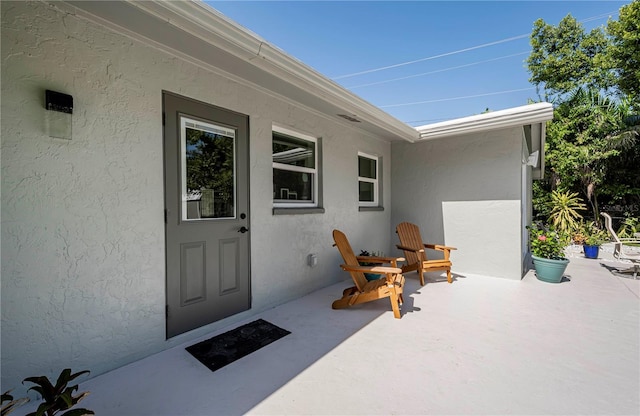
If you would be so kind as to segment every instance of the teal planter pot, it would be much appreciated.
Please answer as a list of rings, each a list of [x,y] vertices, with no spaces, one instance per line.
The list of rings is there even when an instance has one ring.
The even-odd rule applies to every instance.
[[[364,275],[367,281],[371,281],[376,280],[382,277],[384,275],[378,274],[368,273],[364,273]]]
[[[537,257],[532,255],[532,257],[537,278],[542,281],[552,283],[560,283],[561,281],[569,261],[568,259],[550,259]]]
[[[599,246],[595,245],[583,245],[583,249],[585,257],[588,258],[592,259],[596,259],[598,258],[599,250]]]

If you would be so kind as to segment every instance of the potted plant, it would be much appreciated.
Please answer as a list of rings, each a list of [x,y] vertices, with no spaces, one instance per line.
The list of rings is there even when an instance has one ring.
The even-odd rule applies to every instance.
[[[583,251],[586,258],[594,259],[598,259],[600,245],[608,241],[608,234],[596,226],[594,222],[587,224],[583,224],[581,231],[579,233],[580,239],[583,246]],[[575,237],[573,242],[576,242]]]
[[[359,256],[368,257],[380,257],[384,255],[382,253],[378,253],[374,251],[370,253],[369,251],[365,250],[361,250]],[[382,277],[384,275],[379,274],[369,273],[364,273],[365,278],[369,281],[376,280]],[[372,263],[364,261],[359,261],[360,266],[374,266],[379,263]]]
[[[536,277],[542,281],[552,283],[560,283],[569,261],[564,255],[564,246],[558,233],[552,228],[542,225],[534,224],[527,227],[530,232],[530,246]]]

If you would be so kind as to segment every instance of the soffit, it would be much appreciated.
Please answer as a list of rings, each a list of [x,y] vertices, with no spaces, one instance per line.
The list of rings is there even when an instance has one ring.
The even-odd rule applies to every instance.
[[[67,10],[138,39],[180,57],[207,66],[233,78],[249,82],[259,89],[288,99],[350,127],[364,130],[390,141],[417,141],[419,136],[415,129],[369,103],[240,26],[200,1],[67,1]],[[356,119],[360,122],[345,121],[349,118]],[[61,3],[53,2],[59,8]]]

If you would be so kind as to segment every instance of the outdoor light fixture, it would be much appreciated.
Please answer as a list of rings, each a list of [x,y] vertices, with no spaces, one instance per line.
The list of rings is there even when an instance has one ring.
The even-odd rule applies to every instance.
[[[73,97],[70,95],[49,90],[45,90],[45,106],[46,110],[45,120],[46,132],[48,136],[56,138],[72,140],[72,124],[73,102]]]
[[[526,163],[528,166],[537,167],[538,165],[539,151],[535,151],[528,156],[527,163]]]

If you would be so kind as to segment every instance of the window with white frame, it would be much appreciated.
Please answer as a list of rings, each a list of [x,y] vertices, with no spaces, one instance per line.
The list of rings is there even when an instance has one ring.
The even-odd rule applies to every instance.
[[[359,205],[365,207],[375,207],[379,206],[379,159],[377,156],[369,155],[358,151],[358,183]]]
[[[318,207],[318,139],[313,137],[295,132],[288,129],[274,126],[272,134],[273,188],[273,195],[274,207],[301,207]]]

